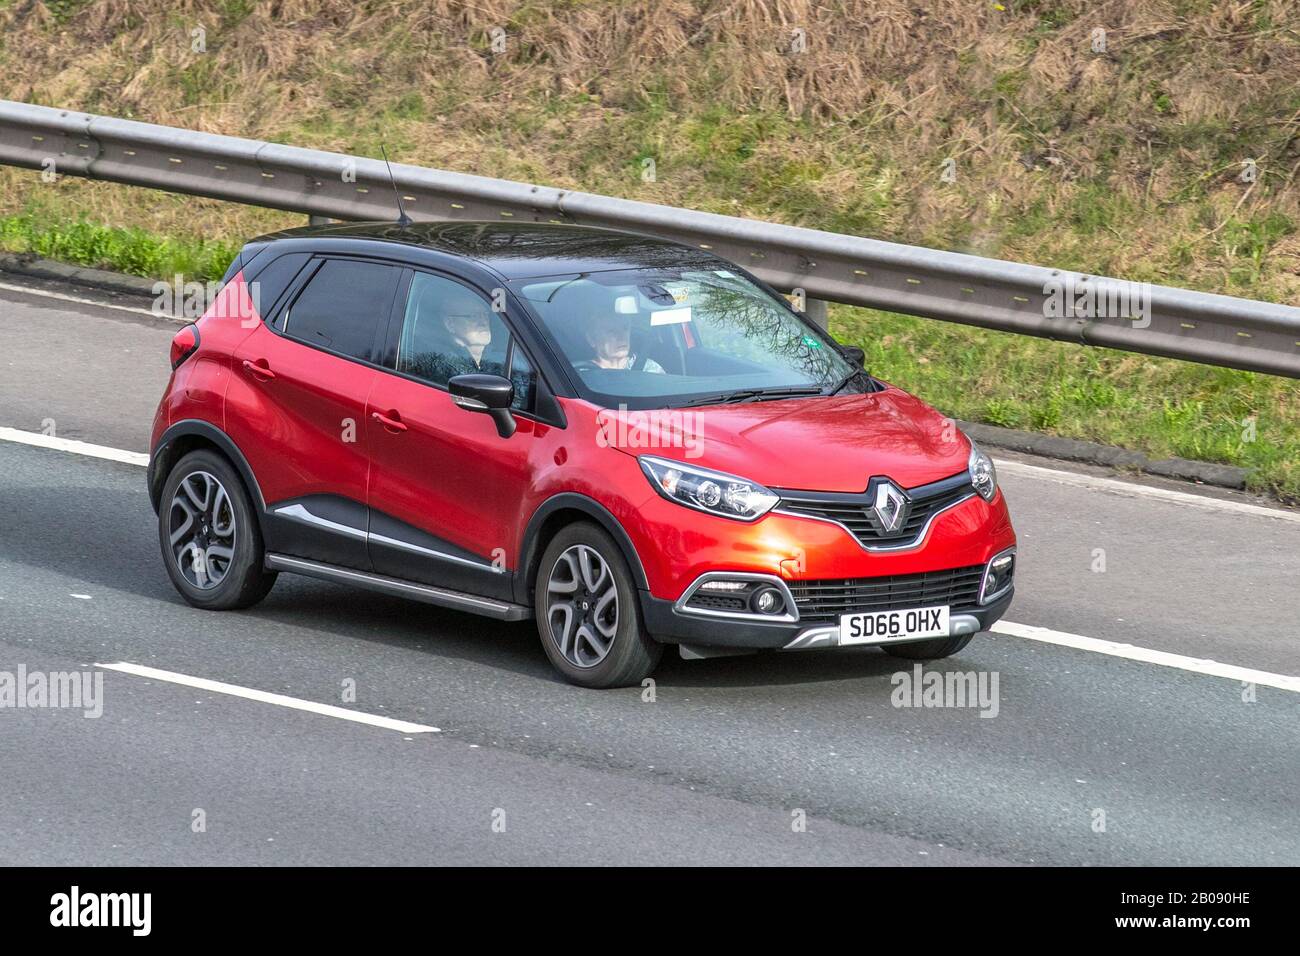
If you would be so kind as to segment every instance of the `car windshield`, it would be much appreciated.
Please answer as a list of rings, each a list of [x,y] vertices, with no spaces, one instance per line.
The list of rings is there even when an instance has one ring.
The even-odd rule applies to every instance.
[[[532,308],[557,352],[569,362],[583,398],[607,407],[645,408],[776,398],[786,394],[823,394],[839,386],[855,371],[827,336],[795,314],[784,302],[737,273],[722,269],[686,271],[646,270],[611,271],[520,280],[511,287]]]

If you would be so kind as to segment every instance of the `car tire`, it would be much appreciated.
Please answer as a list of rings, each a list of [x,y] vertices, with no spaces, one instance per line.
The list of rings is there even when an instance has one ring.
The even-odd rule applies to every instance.
[[[535,589],[536,622],[543,647],[554,668],[569,682],[588,688],[610,688],[637,685],[652,673],[663,653],[663,646],[647,633],[643,623],[635,583],[619,546],[607,532],[592,523],[580,522],[563,527],[549,543],[539,564]]]
[[[914,660],[931,660],[944,658],[956,653],[966,647],[973,638],[973,634],[962,635],[900,644],[884,644],[883,649],[892,656]]]
[[[166,570],[178,592],[192,606],[209,610],[245,609],[261,601],[274,585],[277,575],[265,569],[263,542],[255,511],[242,479],[225,458],[209,450],[197,450],[186,455],[170,470],[160,495],[158,521],[159,541]]]

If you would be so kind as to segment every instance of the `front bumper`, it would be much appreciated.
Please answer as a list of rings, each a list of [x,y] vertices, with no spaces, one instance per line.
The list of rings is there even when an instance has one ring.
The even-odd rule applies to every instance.
[[[675,612],[673,602],[659,600],[642,591],[642,608],[648,630],[660,641],[713,647],[794,650],[839,647],[839,630],[838,625],[786,623],[766,623],[691,617]],[[1014,596],[1014,587],[1008,593],[986,606],[953,611],[950,615],[950,636],[987,630],[1004,615]],[[859,643],[853,646],[872,646]]]
[[[841,644],[838,620],[827,620],[824,612],[815,621],[804,617],[769,622],[750,616],[703,616],[685,609],[681,600],[674,602],[656,598],[644,590],[641,594],[642,611],[648,631],[662,642],[686,644],[706,648],[730,648],[799,650],[836,647]],[[1005,592],[985,605],[969,603],[950,607],[949,636],[972,634],[989,628],[1004,615],[1014,596],[1014,582]],[[848,603],[838,612],[851,613],[861,609]],[[853,646],[902,642],[893,639],[863,644],[857,641]]]

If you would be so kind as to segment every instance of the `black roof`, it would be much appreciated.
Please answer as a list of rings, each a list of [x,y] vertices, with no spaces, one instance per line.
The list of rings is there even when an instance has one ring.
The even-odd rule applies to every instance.
[[[409,245],[473,259],[508,279],[623,269],[718,267],[719,257],[687,245],[660,238],[586,226],[529,222],[413,222],[403,227],[394,222],[350,223],[300,227],[259,237],[255,243],[288,239],[369,240]]]

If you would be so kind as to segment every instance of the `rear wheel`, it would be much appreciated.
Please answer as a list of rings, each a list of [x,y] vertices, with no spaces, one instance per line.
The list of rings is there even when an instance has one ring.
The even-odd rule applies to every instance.
[[[634,583],[620,548],[608,533],[593,524],[582,522],[564,527],[552,540],[542,556],[535,588],[536,618],[542,644],[553,666],[569,681],[584,687],[607,688],[638,684],[656,668],[664,647],[645,633]]]
[[[263,543],[251,500],[238,474],[224,458],[206,449],[186,454],[169,473],[160,497],[159,518],[159,539],[166,570],[178,592],[194,607],[215,610],[246,608],[263,599],[275,582],[276,574],[265,570]]]
[[[929,660],[947,657],[960,651],[973,639],[973,634],[964,635],[900,644],[884,644],[883,649],[892,656],[915,660]]]

